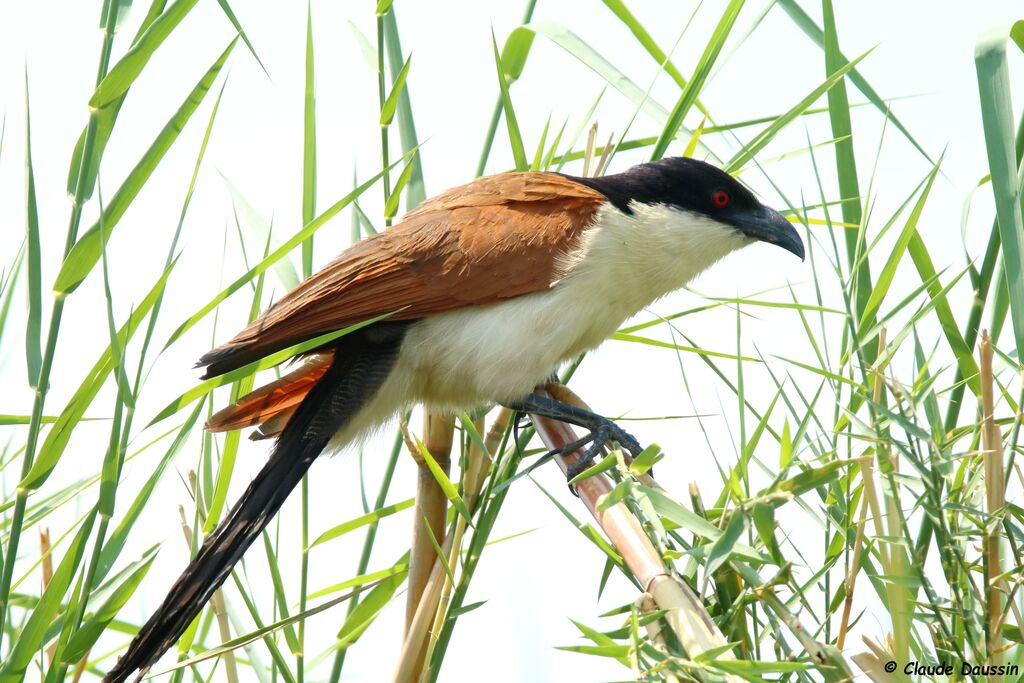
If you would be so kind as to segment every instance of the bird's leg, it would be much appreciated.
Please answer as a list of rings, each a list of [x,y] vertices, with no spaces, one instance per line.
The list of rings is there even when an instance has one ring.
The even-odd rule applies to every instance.
[[[511,409],[520,412],[534,414],[588,429],[590,434],[584,438],[558,449],[553,453],[566,455],[590,442],[590,446],[582,455],[567,471],[567,476],[570,480],[589,467],[604,445],[611,441],[616,441],[636,458],[643,450],[635,438],[610,419],[587,410],[550,398],[535,394],[531,394],[507,406]]]

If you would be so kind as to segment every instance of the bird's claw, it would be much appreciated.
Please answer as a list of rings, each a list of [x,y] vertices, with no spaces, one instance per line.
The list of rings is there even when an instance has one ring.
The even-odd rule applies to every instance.
[[[605,445],[614,441],[627,451],[634,457],[638,456],[643,450],[638,441],[630,434],[609,419],[598,416],[590,432],[587,436],[560,449],[562,456],[577,450],[588,443],[591,444],[577,460],[567,467],[566,476],[570,481],[586,470],[591,467]]]
[[[580,457],[567,468],[566,475],[571,480],[590,467],[605,445],[613,441],[617,442],[635,458],[639,456],[643,449],[635,438],[611,420],[596,413],[543,396],[531,394],[516,402],[510,403],[509,407],[519,412],[539,415],[587,429],[589,433],[580,439],[550,451],[538,462],[542,462],[555,455],[567,456],[590,444]]]

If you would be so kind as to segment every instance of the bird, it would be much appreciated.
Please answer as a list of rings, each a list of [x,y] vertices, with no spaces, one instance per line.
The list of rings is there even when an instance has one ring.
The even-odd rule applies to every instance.
[[[498,404],[590,429],[590,445],[577,467],[585,467],[607,441],[614,440],[635,455],[641,452],[637,441],[608,418],[533,393],[564,363],[600,345],[633,315],[689,281],[732,252],[760,241],[775,245],[803,259],[805,245],[791,223],[731,175],[710,163],[686,157],[668,157],[600,177],[579,177],[553,172],[520,172],[481,177],[425,201],[389,229],[354,243],[325,267],[292,290],[231,339],[198,359],[206,378],[218,376],[292,346],[351,326],[356,329],[304,354],[298,367],[212,416],[205,429],[215,432],[256,426],[255,438],[276,438],[267,461],[225,519],[220,522],[104,680],[119,683],[138,670],[140,678],[182,634],[322,452],[336,451],[360,439],[412,405],[421,404],[434,411],[460,411]]]

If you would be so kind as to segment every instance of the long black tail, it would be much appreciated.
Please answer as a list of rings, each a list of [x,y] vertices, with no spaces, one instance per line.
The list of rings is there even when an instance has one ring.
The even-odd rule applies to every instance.
[[[174,644],[210,598],[226,579],[237,562],[270,521],[336,432],[370,399],[389,374],[399,351],[405,326],[395,326],[397,334],[378,329],[371,332],[344,336],[345,344],[336,351],[333,364],[307,395],[281,434],[265,466],[251,483],[230,514],[207,539],[195,557],[173,586],[161,605],[141,629],[125,653],[103,680],[108,683],[121,683],[137,670],[145,672]]]

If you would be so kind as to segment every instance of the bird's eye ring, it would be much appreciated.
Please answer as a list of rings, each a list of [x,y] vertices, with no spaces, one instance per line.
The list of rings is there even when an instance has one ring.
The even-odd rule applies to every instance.
[[[712,200],[715,205],[719,207],[724,207],[728,205],[731,200],[730,194],[724,190],[717,190],[712,196]]]

